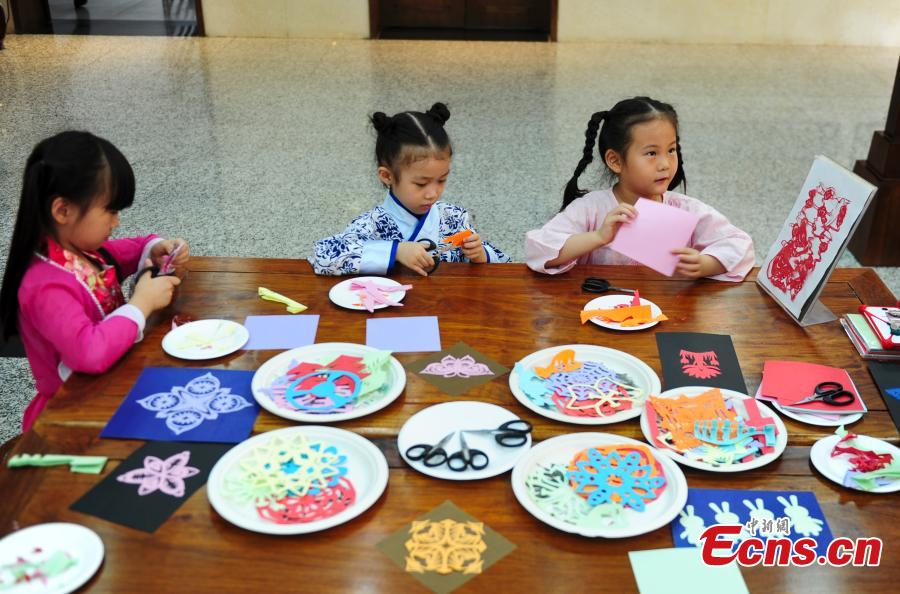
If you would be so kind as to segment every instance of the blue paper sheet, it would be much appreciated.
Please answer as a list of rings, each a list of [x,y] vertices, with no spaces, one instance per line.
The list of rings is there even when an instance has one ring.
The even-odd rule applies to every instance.
[[[251,335],[243,350],[285,350],[314,344],[320,315],[266,315],[264,316],[247,316],[244,324]]]
[[[246,439],[250,433],[260,409],[251,392],[252,371],[186,368],[148,367],[143,371],[127,396],[101,433],[101,437],[173,441],[237,443]]]
[[[685,507],[671,525],[675,547],[698,546],[698,539],[704,528],[717,524],[746,524],[752,520],[757,520],[756,535],[766,541],[767,535],[759,533],[764,521],[772,517],[776,522],[780,518],[790,518],[792,526],[790,533],[783,535],[794,541],[804,537],[810,537],[816,540],[818,554],[823,555],[833,538],[830,528],[813,492],[802,492],[747,490],[693,489],[688,490],[688,498]]]
[[[437,316],[414,317],[367,318],[366,335],[366,345],[382,350],[397,352],[434,352],[441,351],[441,342]]]

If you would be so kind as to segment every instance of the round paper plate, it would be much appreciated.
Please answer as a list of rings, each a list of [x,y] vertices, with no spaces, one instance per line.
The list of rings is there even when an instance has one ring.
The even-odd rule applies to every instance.
[[[197,321],[177,326],[165,335],[162,341],[162,346],[165,352],[174,357],[189,360],[205,360],[218,358],[232,353],[240,349],[249,340],[249,332],[242,324],[228,320],[211,319]]]
[[[856,422],[862,418],[865,413],[858,413],[846,415],[840,415],[838,419],[832,420],[827,419],[814,415],[794,412],[781,407],[778,402],[772,401],[772,405],[777,411],[786,416],[803,423],[819,426],[834,427],[851,424]]]
[[[350,287],[353,282],[369,280],[385,286],[401,286],[401,283],[389,278],[373,276],[367,276],[363,277],[356,277],[347,279],[336,284],[329,290],[329,299],[338,306],[353,310],[368,311],[361,305],[359,296],[355,291],[351,291]],[[389,292],[386,297],[393,302],[398,303],[405,297],[406,291]],[[377,303],[373,305],[373,309],[377,310],[389,307],[389,305]]]
[[[211,471],[207,485],[207,494],[211,505],[224,519],[237,526],[253,532],[281,535],[310,533],[328,529],[347,522],[360,515],[374,504],[385,490],[388,479],[388,464],[382,452],[370,441],[354,433],[345,430],[323,426],[302,426],[271,431],[257,435],[239,444],[227,452],[216,464]],[[288,439],[298,433],[309,440],[322,443],[321,451],[333,445],[339,454],[346,457],[344,464],[347,470],[344,476],[353,486],[356,494],[355,501],[346,509],[326,518],[304,523],[280,524],[260,518],[254,503],[238,504],[225,494],[225,480],[231,473],[236,471],[241,460],[261,448],[274,438]]]
[[[840,439],[839,435],[831,435],[817,441],[810,449],[810,459],[815,468],[828,479],[838,484],[846,487],[843,481],[846,471],[851,470],[851,463],[844,457],[831,457],[831,451]],[[864,435],[858,435],[855,440],[861,448],[880,453],[888,453],[893,455],[895,460],[900,460],[900,449],[882,440]],[[891,493],[900,491],[900,480],[896,480],[889,484],[878,487],[870,491],[854,486],[847,487],[869,493]],[[856,484],[850,481],[851,485]]]
[[[45,523],[22,529],[12,533],[0,540],[0,589],[5,590],[13,583],[14,578],[9,570],[10,565],[19,563],[20,558],[29,563],[40,563],[49,559],[55,554],[63,554],[74,560],[75,564],[60,573],[45,580],[39,579],[12,587],[11,592],[26,594],[64,594],[73,592],[88,581],[97,571],[104,559],[104,546],[99,536],[93,531],[81,525],[69,523]]]
[[[273,414],[287,419],[304,422],[323,423],[335,422],[362,417],[385,408],[401,394],[406,385],[406,371],[396,358],[391,357],[385,387],[379,390],[381,397],[366,400],[367,404],[346,412],[324,413],[305,412],[282,407],[266,392],[274,380],[283,375],[296,364],[303,362],[326,364],[343,355],[362,357],[379,350],[368,346],[349,343],[319,343],[289,350],[281,353],[266,361],[255,373],[252,379],[251,386],[254,397],[261,406]]]
[[[574,349],[577,361],[603,362],[615,372],[628,374],[645,396],[659,393],[661,386],[659,378],[649,366],[632,355],[613,349],[599,346],[574,344],[547,348],[530,354],[518,362],[526,368],[548,365],[555,354],[566,349]],[[509,376],[509,386],[516,399],[526,407],[542,416],[566,423],[586,425],[599,425],[610,424],[638,417],[641,413],[642,406],[634,406],[627,410],[604,417],[580,417],[563,414],[556,409],[544,408],[529,398],[519,387],[519,373],[514,369]]]
[[[467,447],[482,450],[489,458],[488,466],[480,470],[453,471],[445,464],[435,467],[427,467],[420,461],[412,461],[406,457],[406,450],[417,444],[434,445],[450,432],[462,430],[493,429],[508,421],[520,419],[513,413],[497,405],[471,401],[455,401],[436,405],[423,409],[408,419],[399,432],[397,443],[400,454],[407,463],[416,470],[432,477],[449,480],[476,480],[495,476],[510,470],[522,456],[526,454],[531,444],[530,433],[526,443],[518,447],[501,447],[490,434],[465,434]],[[444,447],[448,455],[461,450],[458,433]]]
[[[584,305],[583,310],[610,309],[620,306],[630,306],[633,298],[629,295],[610,294],[597,297]],[[605,321],[599,318],[590,318],[591,322],[599,326],[609,329],[623,331],[632,331],[641,330],[652,327],[660,322],[655,321],[637,325],[632,327],[623,327],[620,323]],[[640,298],[640,305],[650,305],[651,309],[651,315],[654,317],[661,315],[662,311],[656,304],[644,298]]]
[[[658,450],[630,438],[604,433],[574,433],[556,437],[543,441],[532,448],[516,465],[512,473],[512,485],[514,493],[520,504],[531,514],[546,524],[563,531],[590,537],[621,538],[643,534],[667,525],[677,516],[686,503],[688,490],[686,480],[682,471],[672,460],[659,454]],[[532,500],[526,485],[526,478],[539,467],[554,463],[566,465],[579,452],[588,448],[613,444],[636,445],[648,448],[662,467],[667,486],[659,498],[646,504],[645,510],[641,512],[628,508],[624,510],[625,525],[620,527],[586,528],[558,518],[543,510]]]
[[[689,458],[663,444],[657,442],[651,435],[648,418],[645,408],[650,405],[649,400],[644,405],[640,422],[642,431],[647,441],[659,451],[681,464],[694,468],[715,472],[726,473],[740,472],[761,467],[777,459],[785,450],[787,443],[787,430],[781,419],[769,408],[762,402],[757,401],[760,414],[773,420],[777,431],[776,442],[773,453],[763,455],[745,463],[724,464],[719,466]],[[659,394],[660,398],[676,398],[681,395],[696,396],[708,391],[713,388],[706,386],[690,386],[671,389]],[[719,388],[726,401],[733,400],[741,401],[746,400],[754,400],[750,396],[730,390]],[[737,403],[738,411],[743,412],[742,405]]]

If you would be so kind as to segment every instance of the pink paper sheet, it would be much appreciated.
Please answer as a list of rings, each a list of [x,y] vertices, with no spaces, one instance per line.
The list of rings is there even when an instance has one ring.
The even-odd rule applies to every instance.
[[[621,225],[614,239],[608,246],[614,250],[668,276],[672,276],[679,258],[671,254],[671,250],[689,245],[691,236],[699,220],[698,215],[675,207],[643,198],[639,198],[635,205],[639,215],[632,222]]]

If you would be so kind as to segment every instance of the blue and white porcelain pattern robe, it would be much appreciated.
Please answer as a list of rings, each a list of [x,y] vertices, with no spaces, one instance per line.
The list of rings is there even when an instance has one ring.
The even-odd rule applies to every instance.
[[[436,202],[426,214],[416,215],[404,207],[390,191],[382,204],[357,217],[340,233],[317,241],[314,245],[314,256],[309,259],[316,273],[322,275],[387,274],[394,267],[397,248],[400,242],[429,239],[438,245],[441,239],[467,229],[474,230],[470,224],[468,214],[465,209],[443,201]],[[487,241],[482,241],[489,263],[510,262],[509,257]],[[441,260],[445,262],[468,262],[459,247],[440,253]]]

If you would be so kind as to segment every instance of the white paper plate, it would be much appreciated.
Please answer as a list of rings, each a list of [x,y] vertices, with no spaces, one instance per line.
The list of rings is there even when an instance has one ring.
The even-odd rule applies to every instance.
[[[252,379],[251,387],[254,397],[263,408],[280,417],[301,422],[326,423],[335,422],[362,417],[385,408],[403,392],[406,382],[406,371],[396,358],[391,357],[388,372],[389,389],[381,398],[364,407],[356,408],[348,412],[330,413],[311,413],[281,408],[265,391],[277,377],[285,374],[293,362],[309,362],[327,364],[342,354],[361,357],[379,350],[368,346],[350,343],[319,343],[285,351],[266,361],[255,373]]]
[[[588,361],[601,362],[617,372],[627,374],[643,392],[645,396],[659,393],[661,388],[660,380],[653,370],[643,362],[632,355],[613,349],[599,346],[574,344],[547,348],[528,355],[519,362],[525,367],[546,366],[559,351],[567,349],[574,349],[577,360],[583,362]],[[642,406],[634,406],[630,409],[605,417],[578,417],[566,415],[554,409],[545,409],[534,402],[519,388],[519,376],[515,369],[509,374],[509,387],[518,401],[531,410],[545,417],[566,423],[585,425],[603,425],[619,422],[637,417],[641,414]]]
[[[787,430],[781,419],[765,404],[757,400],[759,411],[762,416],[773,419],[777,431],[776,442],[773,453],[760,456],[749,462],[744,463],[726,464],[718,466],[688,458],[680,453],[656,442],[651,435],[648,418],[645,408],[650,405],[649,400],[645,403],[640,423],[642,431],[647,442],[664,454],[681,464],[695,468],[714,472],[727,473],[741,472],[761,467],[777,459],[785,450],[787,443]],[[676,398],[681,395],[696,396],[714,388],[707,386],[690,386],[675,388],[662,393],[658,397],[665,398]],[[750,396],[726,389],[719,388],[726,401],[733,399],[740,401],[745,400],[754,400]],[[744,412],[739,405],[738,413]]]
[[[20,556],[29,561],[40,561],[45,560],[58,551],[66,553],[76,560],[76,564],[55,577],[49,578],[46,582],[39,580],[17,586],[7,591],[25,594],[47,593],[62,594],[73,592],[85,583],[96,573],[104,558],[104,546],[99,536],[93,531],[81,525],[69,523],[45,523],[22,529],[8,535],[0,541],[0,565],[4,566],[16,562]],[[2,572],[3,583],[11,577],[7,572]],[[34,553],[34,549],[41,549],[40,553]]]
[[[242,324],[228,320],[210,319],[196,321],[181,325],[173,329],[165,335],[162,341],[162,347],[165,352],[174,357],[189,360],[205,360],[218,358],[232,353],[240,349],[249,339],[249,332]],[[196,344],[196,341],[209,341],[202,345]]]
[[[628,508],[624,510],[626,526],[589,529],[561,520],[540,509],[530,496],[525,483],[527,477],[539,466],[545,466],[552,463],[567,464],[578,452],[591,447],[616,444],[648,446],[642,442],[625,437],[606,433],[574,433],[548,439],[534,446],[527,455],[518,462],[512,472],[512,484],[514,493],[520,504],[531,514],[546,524],[563,531],[590,537],[617,538],[629,537],[647,533],[669,524],[683,508],[687,499],[688,489],[685,477],[679,466],[653,448],[649,448],[662,467],[668,486],[659,498],[647,504],[643,513]]]
[[[465,434],[467,447],[482,450],[489,458],[488,466],[481,470],[452,471],[446,464],[435,467],[426,467],[422,461],[410,461],[406,455],[407,449],[418,444],[434,445],[451,431],[496,428],[505,422],[520,419],[513,413],[497,405],[471,401],[457,401],[435,405],[422,410],[409,418],[400,430],[397,441],[400,454],[411,467],[429,476],[449,480],[476,480],[495,476],[510,470],[522,456],[526,454],[531,445],[531,434],[526,443],[518,447],[501,447],[490,434]],[[443,447],[449,455],[460,450],[458,434]]]
[[[842,486],[846,486],[843,481],[846,471],[851,469],[851,465],[846,456],[840,457],[831,457],[831,451],[840,439],[839,435],[831,435],[817,441],[810,449],[810,459],[815,468],[828,479]],[[878,453],[889,453],[893,455],[895,460],[900,460],[900,449],[882,440],[868,436],[859,435],[855,440],[861,448],[874,451]],[[849,488],[868,493],[891,493],[900,491],[900,479],[890,484],[882,486],[870,491],[853,486]]]
[[[777,401],[764,401],[768,403],[771,402],[772,406],[779,412],[788,417],[803,423],[819,426],[832,427],[851,424],[857,422],[864,416],[863,412],[845,415],[840,415],[840,418],[833,420],[827,419],[811,414],[798,413],[781,407]]]
[[[328,529],[350,521],[364,512],[376,502],[386,488],[389,473],[386,459],[380,450],[370,441],[354,433],[340,429],[322,426],[303,426],[282,429],[259,434],[239,444],[225,454],[212,469],[207,484],[207,494],[211,505],[224,519],[239,527],[255,532],[280,535],[311,533]],[[251,450],[264,444],[275,436],[287,437],[298,432],[311,440],[324,442],[329,446],[335,446],[340,454],[346,456],[347,477],[355,489],[357,500],[346,509],[333,516],[312,522],[283,525],[267,521],[260,518],[253,504],[240,505],[227,498],[223,492],[224,480],[245,455],[249,454]]]
[[[630,305],[634,296],[626,295],[612,294],[598,297],[588,302],[582,310],[611,309],[621,305]],[[652,327],[660,322],[655,321],[637,325],[632,327],[623,327],[620,323],[614,322],[609,322],[596,318],[590,318],[590,322],[602,327],[609,329],[621,331],[634,331],[641,330]],[[654,303],[644,298],[640,298],[640,305],[650,305],[651,309],[651,315],[654,317],[661,315],[663,311]]]
[[[373,276],[367,276],[363,277],[355,277],[347,279],[336,284],[329,290],[329,299],[338,306],[353,310],[364,311],[369,311],[360,304],[360,300],[358,294],[354,291],[350,291],[350,285],[356,281],[364,281],[369,280],[385,286],[401,286],[401,283],[389,278]],[[386,298],[398,304],[405,297],[406,291],[388,292]],[[376,304],[372,305],[374,310],[382,309],[391,306],[384,304]]]

